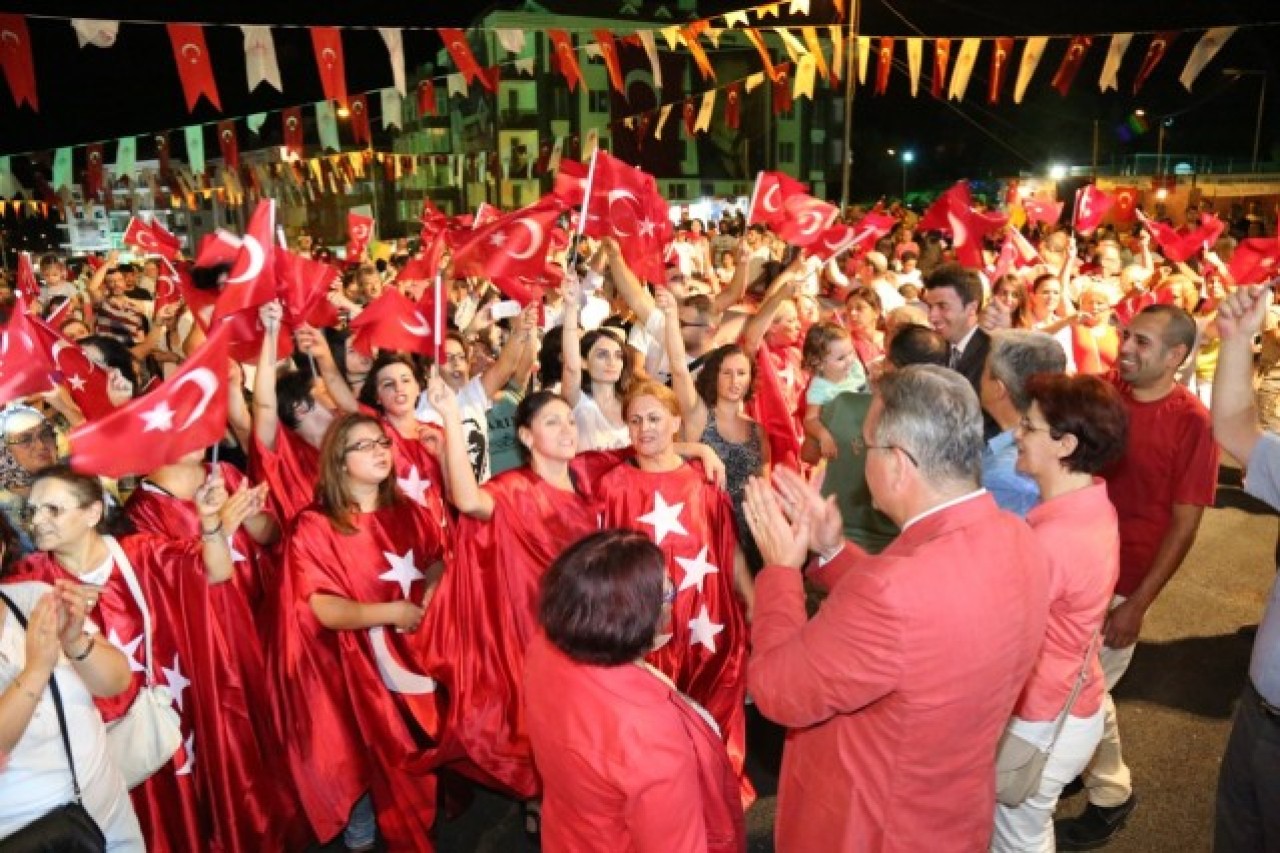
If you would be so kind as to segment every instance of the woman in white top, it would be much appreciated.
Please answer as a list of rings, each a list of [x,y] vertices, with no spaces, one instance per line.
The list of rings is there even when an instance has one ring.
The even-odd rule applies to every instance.
[[[0,757],[0,847],[6,838],[74,798],[72,777],[49,684],[55,678],[62,701],[83,804],[105,835],[109,852],[145,851],[141,831],[123,779],[107,755],[105,727],[92,697],[117,695],[129,687],[131,672],[124,654],[97,636],[98,628],[84,619],[93,590],[62,580],[54,588],[45,583],[32,581],[0,585],[0,589],[22,613],[28,624],[25,631],[6,604],[0,601]]]
[[[603,326],[582,336],[579,323],[580,289],[576,282],[567,281],[564,287],[565,312],[562,333],[562,353],[563,357],[561,394],[572,407],[579,434],[578,451],[619,449],[630,445],[631,439],[623,416],[622,399],[633,379],[632,367],[621,335]]]

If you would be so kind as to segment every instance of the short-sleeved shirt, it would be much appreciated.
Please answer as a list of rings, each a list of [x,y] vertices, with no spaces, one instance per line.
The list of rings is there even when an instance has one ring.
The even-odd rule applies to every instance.
[[[1260,694],[1272,705],[1280,706],[1280,583],[1274,583],[1255,640],[1249,668],[1249,676]],[[1254,448],[1248,461],[1245,489],[1248,493],[1268,503],[1280,511],[1280,436],[1265,432]]]
[[[1121,570],[1115,593],[1127,596],[1133,593],[1146,575],[1170,525],[1174,504],[1209,506],[1214,503],[1219,460],[1218,447],[1213,438],[1209,412],[1195,395],[1179,384],[1158,401],[1142,402],[1135,400],[1130,389],[1114,373],[1107,376],[1121,393],[1130,417],[1127,446],[1123,458],[1104,472],[1109,496],[1117,511],[1121,538]]]
[[[484,483],[490,478],[489,436],[487,414],[491,404],[480,376],[471,378],[457,393],[457,403],[468,448],[468,453],[477,482]],[[429,401],[427,395],[423,394],[419,401],[416,416],[421,423],[443,425],[442,418]]]
[[[489,439],[489,461],[491,477],[520,466],[523,462],[519,449],[515,419],[516,410],[524,397],[523,387],[518,383],[513,381],[499,393],[486,413]]]
[[[848,375],[836,383],[819,376],[814,376],[806,392],[806,404],[811,405],[824,405],[843,393],[860,393],[866,390],[867,380],[866,373],[859,361],[854,361]]]
[[[870,553],[878,554],[898,535],[898,528],[888,517],[873,507],[865,472],[866,452],[863,441],[862,428],[873,397],[867,393],[849,394],[839,394],[822,408],[821,421],[832,435],[837,445],[837,456],[829,461],[822,489],[824,496],[835,495],[842,519],[844,535]]]

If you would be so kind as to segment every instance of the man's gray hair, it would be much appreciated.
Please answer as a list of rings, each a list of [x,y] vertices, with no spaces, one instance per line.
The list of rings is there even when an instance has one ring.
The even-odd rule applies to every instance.
[[[1044,332],[1021,329],[1012,329],[992,333],[987,365],[992,376],[1004,385],[1015,408],[1020,412],[1026,412],[1031,402],[1025,390],[1026,382],[1031,376],[1042,373],[1060,374],[1066,371],[1066,355],[1059,341]]]
[[[935,365],[913,365],[884,374],[878,382],[876,391],[884,407],[873,437],[877,445],[899,447],[913,458],[925,480],[936,487],[964,484],[976,489],[981,477],[981,459],[984,446],[982,413],[977,396],[966,379],[955,371]]]

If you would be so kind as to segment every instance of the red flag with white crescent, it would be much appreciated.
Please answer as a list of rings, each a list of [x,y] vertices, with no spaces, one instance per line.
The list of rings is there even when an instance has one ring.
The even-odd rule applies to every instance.
[[[816,241],[806,246],[806,254],[826,260],[847,250],[864,251],[874,246],[875,242],[889,233],[898,221],[893,215],[872,212],[867,214],[854,225],[835,224],[821,233]]]
[[[123,242],[127,245],[135,247],[148,255],[158,255],[169,260],[173,260],[181,249],[180,239],[168,231],[156,220],[135,216],[130,219],[123,236]]]
[[[950,56],[951,39],[946,38],[935,39],[934,48],[934,60],[931,84],[931,95],[938,99],[942,99],[946,80]]]
[[[349,327],[353,335],[352,346],[357,352],[371,354],[373,348],[432,356],[437,334],[443,331],[432,327],[433,312],[430,307],[431,291],[427,290],[423,303],[415,303],[394,288],[388,288],[352,321]]]
[[[1153,36],[1134,82],[1134,95],[1138,94],[1146,81],[1163,58],[1174,39],[1179,35],[1179,30],[1158,32]]]
[[[1139,191],[1137,187],[1116,187],[1113,192],[1114,204],[1112,210],[1113,219],[1119,223],[1131,223],[1135,217],[1138,205]]]
[[[450,28],[437,28],[443,43],[458,69],[463,75],[465,81],[469,84],[478,77],[486,88],[490,85],[490,81],[480,67],[467,41],[465,33],[462,29]]]
[[[103,146],[100,142],[86,146],[86,153],[85,192],[92,199],[100,199],[103,188]]]
[[[580,207],[585,199],[586,185],[588,174],[588,167],[575,159],[562,158],[559,169],[556,174],[551,194],[558,197],[567,207]]]
[[[201,24],[166,24],[189,112],[193,112],[200,97],[204,96],[215,109],[222,110],[209,55]]]
[[[564,78],[571,92],[575,91],[579,84],[586,86],[576,55],[570,35],[566,31],[558,29],[548,29],[546,33],[552,49],[554,66]]]
[[[304,146],[304,122],[301,107],[286,108],[282,113],[283,133],[283,142],[290,155],[298,158],[302,157]]]
[[[374,221],[372,217],[349,211],[347,217],[348,242],[347,247],[347,260],[352,263],[364,254],[372,238]]]
[[[437,115],[438,111],[435,86],[432,80],[428,79],[419,83],[417,93],[418,112],[421,117]]]
[[[182,298],[181,281],[181,275],[167,257],[162,257],[159,266],[155,287],[154,312],[158,314],[162,310],[172,304],[180,302]]]
[[[552,231],[564,208],[559,199],[548,195],[531,206],[497,218],[469,232],[453,251],[453,265],[456,276],[483,276],[492,279],[526,277],[532,279],[543,275],[550,244]]]
[[[1013,51],[1014,39],[1009,37],[1000,37],[994,39],[989,83],[988,100],[990,104],[997,104],[1011,56]]]
[[[16,282],[19,294],[31,304],[36,304],[40,297],[40,286],[35,274],[34,268],[30,253],[21,251],[18,256]]]
[[[1060,65],[1051,82],[1052,87],[1065,97],[1068,93],[1074,80],[1082,65],[1086,54],[1092,42],[1092,36],[1074,36],[1071,41],[1067,51]]]
[[[1054,202],[1030,198],[1022,199],[1022,205],[1029,222],[1039,222],[1051,225],[1056,224],[1060,219],[1065,202]]]
[[[54,385],[51,375],[53,368],[46,353],[36,340],[24,300],[20,297],[12,308],[8,324],[0,334],[0,404],[6,404],[18,398],[52,389]]]
[[[776,75],[772,83],[773,116],[783,115],[792,109],[793,92],[791,75],[792,67],[789,62],[776,67]]]
[[[56,379],[65,386],[76,404],[88,420],[95,420],[113,412],[116,408],[111,402],[109,392],[109,376],[107,371],[95,364],[79,345],[66,339],[51,325],[34,317],[29,317],[30,327],[34,337],[49,359]]]
[[[1265,283],[1280,272],[1280,238],[1246,238],[1239,243],[1234,252],[1228,268],[1235,285],[1243,285]]]
[[[344,59],[340,28],[334,27],[310,27],[311,39],[324,94],[326,100],[335,101],[342,106],[347,106],[348,98],[345,78]]]
[[[597,29],[592,31],[596,38],[601,54],[606,66],[611,84],[616,91],[625,97],[626,93],[616,41],[611,31],[604,29]]]
[[[611,236],[617,239],[624,259],[638,277],[655,285],[664,286],[666,282],[666,269],[663,259],[675,235],[666,202],[658,190],[653,176],[616,158],[604,151],[597,151],[590,192],[583,209],[584,217],[583,233],[594,237]]]
[[[228,329],[219,326],[179,371],[150,392],[103,417],[80,426],[71,433],[72,467],[80,472],[111,477],[146,473],[176,461],[187,453],[210,446],[220,440],[226,428],[229,398],[226,388],[228,369]]]
[[[737,130],[740,126],[741,105],[740,107],[741,93],[740,85],[736,83],[728,85],[726,93],[725,123],[728,128]]]
[[[780,238],[793,245],[807,247],[819,239],[823,232],[827,230],[840,212],[836,206],[808,195],[791,195],[783,204],[784,217],[774,230]]]
[[[16,106],[29,105],[33,111],[38,111],[38,100],[32,44],[24,15],[13,14],[0,15],[0,68],[7,82]]]
[[[358,145],[367,146],[371,143],[371,131],[367,96],[363,94],[351,96],[349,105],[350,115],[350,123],[354,142]]]
[[[1202,213],[1198,227],[1193,231],[1181,233],[1167,224],[1151,220],[1139,213],[1139,218],[1158,244],[1162,255],[1172,263],[1185,262],[1193,257],[1207,246],[1211,248],[1225,229],[1225,224],[1212,213]]]
[[[275,255],[275,201],[270,199],[260,201],[251,218],[223,287],[216,302],[214,316],[215,322],[237,313],[257,308],[276,298]]]
[[[789,197],[800,195],[807,196],[808,192],[807,185],[783,173],[774,171],[763,171],[758,174],[757,184],[752,197],[746,221],[748,225],[759,223],[774,230],[785,216],[783,206]]]
[[[893,37],[884,36],[879,39],[877,70],[875,84],[875,93],[880,96],[886,93],[893,60],[894,41]]]
[[[226,168],[234,171],[239,169],[239,156],[238,141],[236,131],[236,123],[234,119],[217,122],[217,132],[220,151]]]
[[[1091,184],[1083,187],[1077,191],[1073,216],[1073,226],[1078,231],[1087,233],[1096,229],[1113,204],[1112,196],[1097,188],[1096,185]]]

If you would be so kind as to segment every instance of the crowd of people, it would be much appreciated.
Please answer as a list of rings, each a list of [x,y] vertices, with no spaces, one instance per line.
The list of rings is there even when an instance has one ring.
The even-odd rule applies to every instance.
[[[340,840],[349,849],[430,850],[439,817],[465,809],[471,784],[524,803],[527,827],[548,850],[745,850],[744,811],[756,797],[745,770],[748,704],[787,731],[775,829],[779,851],[1088,850],[1110,841],[1138,805],[1110,692],[1130,664],[1145,616],[1186,557],[1216,486],[1219,444],[1249,467],[1248,489],[1280,506],[1276,379],[1280,325],[1263,288],[1229,279],[1230,236],[1189,262],[1167,262],[1146,231],[1030,229],[1035,261],[1006,269],[991,242],[983,270],[959,265],[941,234],[917,231],[915,214],[895,208],[897,223],[877,244],[821,261],[742,218],[680,222],[662,288],[638,279],[613,238],[580,238],[556,253],[566,281],[505,318],[494,282],[446,273],[439,358],[361,347],[346,327],[391,290],[418,296],[423,283],[400,278],[410,250],[333,269],[331,326],[287,323],[279,301],[254,308],[263,333],[256,360],[228,365],[228,423],[221,443],[115,480],[72,470],[73,431],[89,419],[62,373],[54,391],[6,402],[1,414],[0,839],[68,829],[61,807],[82,805],[113,851],[296,850]],[[114,253],[76,270],[55,254],[39,260],[40,296],[33,304],[0,291],[7,313],[32,312],[107,374],[112,407],[151,393],[200,349],[212,304],[156,303],[158,260],[124,263]],[[1218,790],[1217,850],[1258,851],[1280,846],[1276,724],[1280,721],[1280,606],[1271,599]],[[1084,814],[1054,823],[1059,795],[1078,776],[1089,793]],[[229,265],[183,268],[198,288],[213,292],[228,278]]]

